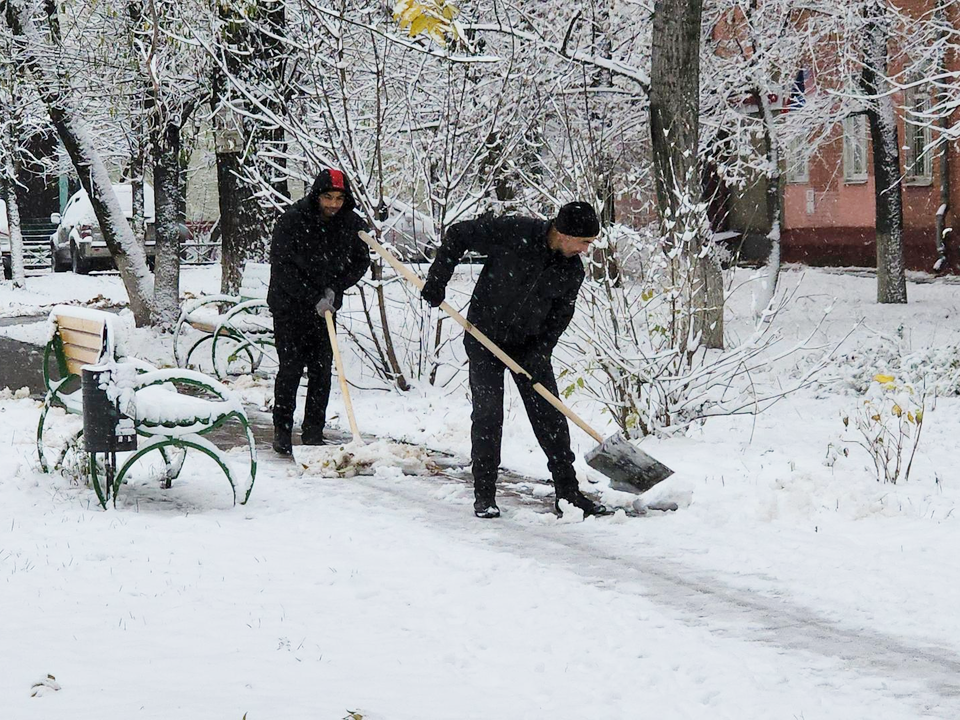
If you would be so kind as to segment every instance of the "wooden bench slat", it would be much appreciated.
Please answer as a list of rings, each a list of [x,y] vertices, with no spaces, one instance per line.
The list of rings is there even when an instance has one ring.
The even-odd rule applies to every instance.
[[[76,359],[69,358],[66,360],[68,372],[80,376],[83,368],[94,363],[84,361]]]
[[[67,315],[57,315],[57,327],[76,330],[101,335],[103,332],[104,322],[93,319]]]
[[[79,374],[79,372],[72,368],[86,365],[97,364],[101,358],[101,354],[100,349],[93,349],[64,344],[64,354],[70,371]]]
[[[64,327],[59,327],[59,334],[64,344],[67,345],[95,350],[99,352],[103,344],[103,339],[101,334],[92,332],[76,330]]]
[[[188,321],[192,327],[198,330],[212,334],[216,329],[217,325],[203,320],[190,318]]]

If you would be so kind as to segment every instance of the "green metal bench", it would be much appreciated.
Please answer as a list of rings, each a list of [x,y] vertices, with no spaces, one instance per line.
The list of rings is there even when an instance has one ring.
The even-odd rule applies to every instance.
[[[174,355],[178,368],[196,367],[201,370],[207,358],[205,352],[197,353],[202,348],[209,348],[209,365],[218,379],[224,379],[227,375],[254,371],[278,364],[275,348],[272,320],[266,302],[270,271],[269,263],[248,263],[244,266],[239,295],[210,295],[187,301],[182,307],[180,316],[174,330]]]
[[[118,490],[133,465],[148,452],[158,451],[164,460],[163,486],[168,489],[181,472],[188,448],[198,450],[214,460],[228,479],[236,503],[239,490],[241,504],[246,504],[252,490],[257,470],[257,458],[254,437],[245,412],[238,398],[212,377],[190,370],[157,368],[136,358],[122,356],[118,347],[120,327],[116,316],[102,311],[78,307],[56,306],[50,314],[51,335],[44,352],[43,371],[46,393],[37,431],[37,448],[41,469],[45,472],[61,468],[68,452],[81,444],[83,429],[71,433],[54,461],[50,463],[44,441],[44,431],[49,410],[58,407],[72,414],[82,415],[83,410],[80,377],[82,366],[108,367],[117,380],[115,390],[122,413],[133,420],[135,430],[140,437],[139,448],[124,458],[110,487],[101,483],[102,472],[94,455],[90,455],[88,472],[100,503],[105,509],[111,493],[115,504]],[[216,445],[204,436],[233,420],[240,422],[249,452],[249,470],[246,477],[239,478]]]

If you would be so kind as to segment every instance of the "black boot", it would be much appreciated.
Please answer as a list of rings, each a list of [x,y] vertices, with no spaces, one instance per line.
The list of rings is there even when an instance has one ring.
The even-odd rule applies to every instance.
[[[496,489],[495,482],[475,483],[475,494],[474,511],[476,517],[485,519],[500,518],[500,511],[495,501]]]
[[[274,439],[272,445],[274,451],[281,455],[290,455],[292,452],[292,432],[290,428],[279,427],[274,426]]]
[[[327,444],[324,438],[324,426],[311,426],[302,429],[301,436],[301,443],[304,445],[318,446]]]
[[[560,506],[560,501],[564,500],[583,511],[584,517],[608,515],[612,513],[604,505],[589,498],[580,491],[576,478],[571,479],[555,480],[555,509],[558,517],[562,517],[563,513]]]

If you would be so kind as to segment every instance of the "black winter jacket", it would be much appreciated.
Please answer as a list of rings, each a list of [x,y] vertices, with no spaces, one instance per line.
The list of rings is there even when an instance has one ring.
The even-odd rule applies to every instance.
[[[309,194],[286,210],[275,226],[270,251],[271,272],[267,300],[271,313],[275,316],[313,318],[316,314],[316,304],[323,297],[326,287],[336,292],[336,308],[341,306],[344,291],[358,283],[370,265],[368,248],[358,236],[358,231],[367,230],[367,226],[354,211],[355,202],[348,187],[344,204],[334,217],[324,221],[318,202],[319,195],[324,189],[321,175],[314,184]]]
[[[494,342],[527,357],[550,354],[573,317],[576,299],[585,274],[580,257],[566,257],[547,246],[549,222],[525,217],[484,218],[455,224],[449,230],[429,271],[428,279],[445,287],[462,257],[469,250],[487,256],[473,292],[467,318]]]

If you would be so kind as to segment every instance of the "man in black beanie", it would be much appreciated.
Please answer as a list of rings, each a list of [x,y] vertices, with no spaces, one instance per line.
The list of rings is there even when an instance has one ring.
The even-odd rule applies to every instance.
[[[292,430],[297,392],[305,366],[307,371],[307,393],[301,436],[304,445],[323,445],[326,409],[330,393],[333,356],[325,320],[325,312],[335,313],[341,306],[344,292],[360,281],[370,264],[368,247],[358,238],[358,231],[367,229],[367,225],[354,211],[355,203],[349,182],[342,171],[331,168],[319,172],[308,194],[285,211],[274,228],[270,253],[271,272],[267,300],[272,315],[279,368],[275,383],[273,416],[274,430],[273,449],[280,454],[290,454],[292,450]]]
[[[552,351],[574,315],[576,299],[585,274],[579,255],[588,251],[600,232],[599,222],[592,206],[582,201],[565,204],[552,222],[524,217],[485,217],[452,225],[439,249],[422,290],[422,298],[435,308],[443,302],[447,283],[464,254],[470,250],[486,257],[471,298],[468,319],[554,395],[558,390],[551,362]],[[469,362],[469,378],[473,404],[471,437],[476,517],[499,518],[496,493],[503,424],[504,365],[469,333],[463,338]],[[580,493],[566,418],[535,391],[526,376],[514,375],[525,409],[553,477],[558,515],[562,514],[559,501],[566,500],[588,515],[606,514],[606,508]]]

